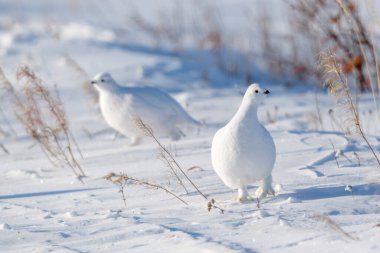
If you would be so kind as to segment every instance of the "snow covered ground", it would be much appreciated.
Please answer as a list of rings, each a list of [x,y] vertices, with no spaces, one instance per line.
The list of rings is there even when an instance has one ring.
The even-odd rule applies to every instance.
[[[259,118],[272,134],[277,148],[277,159],[273,175],[277,196],[263,199],[258,209],[256,202],[240,204],[231,200],[237,194],[226,187],[213,171],[210,159],[210,147],[213,134],[230,119],[239,106],[244,89],[240,79],[227,77],[208,62],[200,60],[198,51],[193,55],[182,55],[134,41],[128,44],[128,36],[121,41],[117,32],[121,24],[112,19],[100,21],[91,14],[99,10],[99,2],[86,9],[83,1],[39,1],[0,1],[0,43],[1,67],[10,80],[15,81],[15,70],[22,64],[27,64],[40,75],[49,87],[57,86],[66,110],[71,128],[84,156],[79,162],[88,176],[83,184],[75,179],[70,169],[53,167],[15,119],[9,101],[2,96],[0,105],[17,134],[13,133],[4,116],[0,116],[0,127],[11,135],[0,137],[0,142],[10,152],[0,151],[0,252],[252,252],[380,252],[380,169],[366,145],[359,137],[347,138],[339,130],[339,126],[330,120],[328,109],[334,108],[330,96],[321,92],[316,95],[313,88],[290,88],[266,82],[261,84],[272,92],[259,112]],[[159,150],[156,144],[148,138],[138,147],[129,147],[127,138],[117,137],[108,128],[89,97],[81,88],[83,81],[101,71],[110,71],[120,83],[148,84],[169,91],[197,119],[205,123],[200,129],[186,129],[187,137],[178,141],[162,140],[185,170],[194,166],[199,168],[188,171],[188,175],[209,198],[214,198],[225,211],[224,215],[217,210],[207,211],[207,202],[192,190],[188,195],[180,188],[158,156]],[[160,190],[147,189],[137,185],[128,185],[125,191],[126,208],[116,186],[102,178],[110,172],[122,173],[167,187],[189,203],[187,206]],[[360,95],[359,109],[364,129],[376,152],[380,154],[380,123],[374,111],[371,95]],[[68,61],[68,56],[81,66],[88,76],[74,68]],[[345,154],[338,157],[338,168],[332,144]],[[322,128],[315,116],[318,106],[323,119]],[[211,77],[207,82],[202,75],[206,67]],[[254,185],[249,189],[252,195],[258,184]]]

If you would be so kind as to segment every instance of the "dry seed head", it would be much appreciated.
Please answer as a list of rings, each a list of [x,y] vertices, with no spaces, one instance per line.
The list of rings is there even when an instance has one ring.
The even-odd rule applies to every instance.
[[[112,178],[116,176],[116,174],[112,172],[109,173],[103,177],[103,178],[107,180],[112,181]]]
[[[154,136],[154,134],[153,130],[149,125],[145,124],[141,118],[136,118],[133,120],[136,126],[141,130],[148,136]]]
[[[79,164],[76,160],[72,151],[71,144],[75,144],[79,153],[79,149],[69,129],[68,122],[66,119],[64,110],[57,93],[57,97],[53,97],[50,93],[48,89],[44,87],[42,80],[37,77],[35,73],[25,66],[17,70],[17,80],[23,80],[23,92],[13,92],[13,101],[15,105],[15,112],[17,117],[31,137],[39,143],[46,156],[53,165],[57,166],[65,164],[71,168],[79,180],[85,175]]]
[[[126,180],[124,176],[122,175],[121,175],[113,181],[115,184],[119,185],[123,185],[124,184]]]
[[[349,87],[348,86],[347,81],[343,75],[343,71],[340,65],[336,62],[336,57],[331,51],[325,51],[320,54],[320,66],[324,72],[324,76],[326,83],[329,88],[331,94],[335,101],[336,107],[336,112],[341,115],[340,120],[346,134],[350,135],[358,132],[359,123],[356,110],[353,103]]]
[[[210,212],[212,208],[212,204],[210,200],[207,205],[207,209],[209,213]]]

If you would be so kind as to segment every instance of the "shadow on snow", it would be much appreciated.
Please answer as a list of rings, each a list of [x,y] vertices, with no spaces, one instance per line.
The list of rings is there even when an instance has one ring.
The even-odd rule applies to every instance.
[[[354,195],[361,196],[380,195],[380,185],[376,184],[364,184],[362,185],[352,186],[352,193],[345,190],[345,186],[320,187],[313,187],[302,189],[297,189],[294,193],[286,194],[280,195],[286,198],[290,197],[294,197],[300,200],[314,200],[332,198],[348,196]]]
[[[81,192],[98,190],[103,189],[105,188],[86,188],[84,189],[71,189],[67,190],[51,191],[41,192],[25,193],[9,195],[5,195],[1,196],[0,194],[0,200],[5,199],[27,198],[33,197],[44,196],[54,195],[65,194],[76,192]]]

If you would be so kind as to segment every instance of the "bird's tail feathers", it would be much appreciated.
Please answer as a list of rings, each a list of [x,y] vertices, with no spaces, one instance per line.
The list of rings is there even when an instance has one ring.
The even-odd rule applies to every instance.
[[[203,125],[200,121],[198,121],[193,118],[188,114],[185,112],[181,114],[181,116],[178,121],[181,124],[185,124],[199,127]]]

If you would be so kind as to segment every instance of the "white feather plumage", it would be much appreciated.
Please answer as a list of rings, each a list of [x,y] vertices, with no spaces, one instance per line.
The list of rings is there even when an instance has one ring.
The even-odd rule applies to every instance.
[[[257,84],[253,84],[248,87],[242,102],[237,112],[226,126],[218,130],[215,135],[212,143],[211,156],[214,169],[218,175],[227,186],[234,189],[238,189],[238,195],[237,200],[244,201],[250,198],[247,191],[247,185],[256,181],[261,180],[261,184],[256,193],[256,197],[264,197],[268,194],[275,194],[272,185],[272,178],[271,174],[276,157],[276,149],[272,138],[270,134],[258,120],[257,115],[257,109],[269,92],[263,89]]]
[[[139,143],[140,139],[144,136],[144,132],[135,125],[135,120],[140,119],[152,128],[154,132],[157,136],[169,136],[174,140],[179,139],[183,134],[177,126],[181,124],[200,125],[200,123],[192,118],[170,95],[156,88],[150,87],[125,87],[118,85],[108,73],[99,73],[94,78],[92,82],[99,92],[99,103],[102,114],[106,122],[113,128],[122,134],[131,138],[131,143],[134,145]]]

